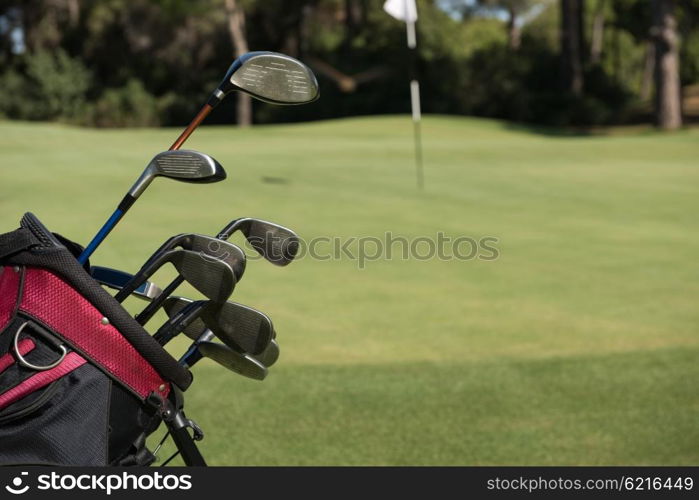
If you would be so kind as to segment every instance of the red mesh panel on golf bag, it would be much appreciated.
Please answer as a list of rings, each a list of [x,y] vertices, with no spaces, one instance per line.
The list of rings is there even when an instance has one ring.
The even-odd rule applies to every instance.
[[[144,399],[153,392],[166,397],[169,391],[169,385],[124,337],[111,325],[102,323],[103,315],[85,298],[55,274],[42,269],[30,268],[26,270],[24,291],[19,310],[39,320],[56,332],[77,349]],[[10,271],[7,267],[4,274],[17,274]]]
[[[12,268],[0,268],[0,334],[7,325],[11,318],[13,310],[16,304],[18,291],[19,291],[19,274],[11,271]]]

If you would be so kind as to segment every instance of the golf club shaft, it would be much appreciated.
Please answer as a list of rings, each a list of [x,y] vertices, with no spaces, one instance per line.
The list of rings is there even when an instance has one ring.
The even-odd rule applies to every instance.
[[[178,361],[183,366],[189,368],[191,367],[204,357],[198,349],[199,344],[203,341],[207,341],[213,339],[215,336],[211,330],[207,328],[202,333],[197,340],[194,341]]]
[[[98,247],[110,233],[134,203],[137,200],[128,194],[121,202],[116,210],[99,231],[78,258],[78,262],[82,265],[84,265]]]
[[[195,364],[203,357],[198,349],[198,344],[193,343],[189,348],[178,361],[179,364],[185,367],[190,368]]]
[[[178,276],[165,288],[158,298],[148,304],[135,318],[135,319],[139,324],[144,325],[151,319],[163,303],[165,299],[171,295],[184,281],[183,276]]]
[[[194,131],[203,121],[213,109],[213,106],[208,103],[203,106],[199,112],[177,139],[170,148],[170,150],[178,150],[184,143]]]

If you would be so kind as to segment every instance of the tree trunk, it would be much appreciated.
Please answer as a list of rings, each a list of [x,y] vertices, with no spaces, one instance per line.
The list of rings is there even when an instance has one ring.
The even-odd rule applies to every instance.
[[[236,0],[225,0],[225,8],[227,16],[229,32],[234,49],[237,58],[249,51],[245,30],[245,15],[243,9]],[[238,126],[245,127],[252,125],[252,100],[250,96],[241,92],[237,92],[238,96],[236,113]]]
[[[66,3],[69,15],[69,22],[71,27],[73,28],[77,26],[79,22],[80,16],[80,9],[79,0],[66,0]]]
[[[657,124],[661,129],[672,130],[682,127],[681,98],[681,91],[679,71],[679,57],[678,53],[679,43],[677,32],[677,23],[675,15],[675,2],[671,0],[653,0],[653,26],[651,30],[651,35],[655,44],[655,111]]]
[[[575,95],[581,95],[583,90],[584,80],[583,74],[582,55],[583,34],[581,32],[582,0],[561,0],[561,27],[560,31],[561,45],[561,59],[563,83],[564,88]]]
[[[643,101],[648,101],[651,97],[652,87],[654,75],[655,61],[655,46],[654,42],[648,41],[646,45],[642,77],[640,91],[640,96]]]
[[[593,21],[592,30],[592,36],[590,54],[590,62],[597,65],[601,60],[603,49],[605,21],[605,14],[606,0],[599,0],[598,2]]]
[[[515,9],[510,7],[508,10],[507,33],[508,37],[508,44],[509,48],[513,51],[517,51],[520,47],[521,43],[521,32],[520,28],[517,23],[517,13]]]

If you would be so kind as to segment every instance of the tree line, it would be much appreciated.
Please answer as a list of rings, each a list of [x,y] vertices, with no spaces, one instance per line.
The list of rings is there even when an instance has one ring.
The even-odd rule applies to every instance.
[[[58,120],[94,126],[172,125],[185,123],[217,82],[233,58],[250,50],[277,50],[306,61],[319,76],[323,98],[310,106],[283,109],[252,102],[244,96],[227,103],[212,116],[213,121],[244,124],[319,119],[366,114],[408,112],[409,106],[404,25],[384,13],[378,0],[0,0],[0,114],[11,119]],[[681,126],[686,115],[682,97],[699,83],[699,0],[418,0],[418,65],[423,91],[423,109],[429,113],[455,113],[558,126],[586,126],[648,121],[670,130]]]

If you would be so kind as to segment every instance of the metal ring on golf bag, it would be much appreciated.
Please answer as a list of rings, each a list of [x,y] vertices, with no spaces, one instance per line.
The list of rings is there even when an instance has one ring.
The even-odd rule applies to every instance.
[[[52,338],[46,340],[53,341],[54,346],[61,350],[61,355],[58,360],[48,365],[44,366],[35,365],[27,361],[20,352],[18,345],[19,336],[24,329],[29,323],[29,321],[25,321],[17,330],[14,337],[14,351],[20,365],[33,370],[40,371],[45,371],[56,367],[63,361],[67,354],[67,350],[63,344],[57,342]],[[42,333],[44,332],[39,332],[43,338],[47,336]]]

